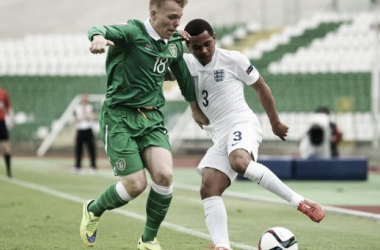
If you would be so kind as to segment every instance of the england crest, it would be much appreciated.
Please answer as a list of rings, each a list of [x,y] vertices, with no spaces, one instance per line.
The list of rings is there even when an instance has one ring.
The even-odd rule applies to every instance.
[[[217,69],[219,70],[214,70],[214,78],[216,82],[223,82],[225,74],[224,69]]]

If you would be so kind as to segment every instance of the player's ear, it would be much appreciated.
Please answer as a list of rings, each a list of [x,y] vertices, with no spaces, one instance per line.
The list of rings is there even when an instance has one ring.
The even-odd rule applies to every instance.
[[[150,12],[150,18],[151,20],[155,20],[156,19],[156,15],[157,13],[155,9],[151,9]]]

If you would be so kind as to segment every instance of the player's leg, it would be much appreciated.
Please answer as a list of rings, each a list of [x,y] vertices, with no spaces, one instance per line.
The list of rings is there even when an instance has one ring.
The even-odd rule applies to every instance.
[[[120,181],[111,185],[95,200],[85,203],[83,211],[83,217],[81,227],[81,236],[86,245],[92,246],[94,244],[97,233],[97,226],[100,216],[107,210],[111,210],[125,205],[144,191],[147,185],[146,178],[141,159],[136,145],[136,153],[130,155],[116,156],[115,151],[108,148],[107,153],[113,167],[115,174],[120,176]]]
[[[205,217],[205,222],[209,233],[213,241],[215,249],[230,249],[230,245],[227,222],[228,218],[224,202],[221,196],[225,190],[237,176],[236,172],[231,169],[228,160],[227,152],[215,145],[209,149],[197,168],[197,171],[202,174],[202,185],[200,191],[204,209]]]
[[[93,129],[88,129],[86,133],[87,133],[86,138],[87,147],[90,159],[91,166],[95,171],[96,167],[96,156],[95,141],[94,136],[92,130]]]
[[[144,170],[141,170],[136,173],[129,175],[120,177],[120,181],[111,185],[95,200],[89,200],[84,203],[83,208],[83,215],[80,230],[81,237],[85,244],[89,246],[93,246],[95,242],[97,234],[97,228],[100,217],[106,210],[111,210],[125,205],[136,197],[143,192],[146,186],[146,179]]]
[[[9,140],[9,135],[8,130],[6,126],[4,119],[3,121],[0,121],[0,138],[1,148],[3,153],[4,161],[5,163],[7,176],[10,178],[12,177],[11,168],[11,150]]]
[[[265,166],[255,161],[251,154],[250,154],[244,149],[236,149],[230,153],[229,157],[232,168],[238,173],[249,179],[282,198],[290,203],[292,206],[297,207],[304,198],[293,191],[287,186],[270,170]]]
[[[94,245],[97,234],[97,228],[100,217],[106,210],[111,210],[125,205],[136,197],[143,192],[146,186],[146,180],[145,173],[142,169],[138,172],[130,175],[120,177],[120,181],[109,186],[96,200],[92,200],[88,201],[84,204],[83,215],[81,226],[81,234],[82,238],[86,245],[90,246]]]
[[[140,149],[143,149],[141,154],[145,168],[149,171],[152,181],[152,183],[148,197],[146,207],[147,218],[145,228],[142,236],[138,242],[137,247],[139,249],[148,249],[157,250],[161,248],[156,238],[159,228],[167,213],[171,203],[173,188],[172,182],[173,174],[173,163],[170,144],[166,129],[164,125],[164,116],[159,110],[153,109],[151,110],[139,110],[139,114],[142,122],[146,128],[143,134],[139,139],[138,143]]]
[[[306,199],[291,189],[286,185],[270,170],[265,166],[253,160],[243,160],[249,158],[250,155],[243,149],[236,149],[230,156],[231,164],[236,171],[256,183],[280,197],[289,202],[292,206],[308,216],[312,220],[315,222],[320,222],[324,217],[324,213],[323,209],[320,205],[316,203]]]
[[[136,142],[131,137],[130,131],[126,127],[122,127],[120,119],[126,116],[124,112],[115,111],[115,114],[108,110],[103,110],[100,121],[101,135],[105,145],[106,152],[115,175],[120,176],[120,181],[111,185],[95,200],[88,201],[84,204],[83,215],[80,232],[83,240],[85,244],[90,246],[94,245],[95,240],[97,233],[97,227],[100,216],[107,210],[111,210],[122,206],[126,204],[145,190],[146,186],[146,177],[143,168],[143,164],[140,156],[139,147]],[[127,116],[133,118],[133,114]]]
[[[152,179],[152,183],[147,202],[146,207],[147,219],[143,235],[141,241],[146,242],[154,242],[156,236],[157,236],[159,228],[167,213],[171,203],[173,188],[172,180],[173,172],[173,165],[171,152],[167,149],[162,147],[150,146],[145,149],[142,153],[142,157],[146,167],[149,172]]]
[[[227,222],[228,218],[224,202],[221,196],[225,190],[230,184],[230,180],[227,175],[215,169],[206,167],[202,172],[202,185],[200,191],[204,209],[206,226],[214,244],[215,248],[221,248],[230,249],[230,243],[229,239]]]
[[[6,168],[7,175],[10,179],[12,177],[11,166],[11,154],[9,141],[2,141],[1,144],[2,149],[4,153],[3,155]]]
[[[81,169],[81,164],[83,152],[83,145],[84,141],[83,136],[83,132],[79,130],[78,130],[76,135],[75,152],[75,170],[78,171]]]
[[[295,192],[282,182],[272,171],[262,164],[256,162],[258,153],[259,142],[261,141],[260,134],[252,130],[252,124],[248,123],[243,123],[234,127],[231,133],[228,145],[229,159],[231,166],[236,172],[265,188],[290,203],[293,207],[298,209],[309,216],[314,221],[318,222],[323,219],[324,215],[322,207],[315,203],[310,207],[313,212],[306,211],[301,205],[305,200],[305,198]]]

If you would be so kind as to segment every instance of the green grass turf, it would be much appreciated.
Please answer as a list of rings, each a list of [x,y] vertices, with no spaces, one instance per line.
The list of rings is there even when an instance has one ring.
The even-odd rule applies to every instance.
[[[334,205],[338,206],[343,205],[376,205],[380,206],[380,197],[379,193],[380,187],[380,174],[370,174],[367,181],[292,181],[288,180],[284,181],[291,188],[302,195],[325,205]],[[227,190],[247,195],[280,201],[280,198],[255,184],[249,181],[244,181],[236,180]],[[199,186],[201,181],[201,177],[194,169],[186,168],[176,169],[175,176],[175,181],[184,185]]]
[[[79,234],[79,225],[81,218],[82,204],[76,200],[95,198],[117,178],[91,175],[75,175],[69,171],[67,162],[72,160],[26,158],[14,159],[13,165],[15,180],[13,184],[4,177],[0,178],[0,249],[90,249],[82,243]],[[269,227],[282,226],[291,230],[296,236],[301,250],[378,249],[380,237],[378,233],[380,222],[353,216],[327,213],[325,219],[319,224],[313,223],[306,217],[288,206],[228,197],[224,197],[229,217],[229,231],[231,241],[255,247],[262,232]],[[137,241],[143,231],[144,221],[113,212],[106,212],[102,218],[99,227],[99,235],[94,249],[135,249]],[[204,221],[203,210],[198,192],[175,189],[173,201],[165,222],[186,228],[201,233],[208,234]],[[205,250],[211,241],[162,226],[158,236],[162,246],[166,250]],[[144,217],[147,191],[119,211],[137,214]],[[196,182],[199,177],[193,170],[185,174],[189,177],[181,176],[187,171],[181,170],[175,170],[176,181],[181,182],[193,178]],[[44,190],[52,190],[60,192],[55,194],[65,194],[75,199],[69,199],[48,194]],[[25,183],[39,186],[30,186],[36,188],[42,187],[42,191],[18,185],[17,179]],[[293,183],[289,185],[304,185],[305,189],[316,184],[312,182]],[[0,170],[0,175],[4,176],[4,166]],[[376,186],[369,185],[365,190]],[[244,183],[234,183],[240,185],[247,185]],[[351,187],[347,182],[345,188]],[[333,183],[327,183],[332,187]]]

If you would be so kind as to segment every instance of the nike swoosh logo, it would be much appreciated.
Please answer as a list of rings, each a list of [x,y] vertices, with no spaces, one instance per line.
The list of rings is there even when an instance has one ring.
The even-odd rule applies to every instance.
[[[97,229],[91,237],[86,233],[86,237],[88,241],[88,242],[92,243],[95,242],[96,237],[97,233]]]
[[[241,142],[235,142],[237,143],[232,143],[231,146],[234,146],[238,144],[239,143]]]

